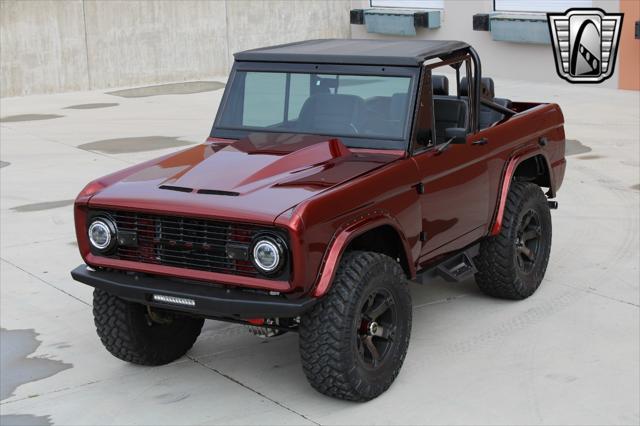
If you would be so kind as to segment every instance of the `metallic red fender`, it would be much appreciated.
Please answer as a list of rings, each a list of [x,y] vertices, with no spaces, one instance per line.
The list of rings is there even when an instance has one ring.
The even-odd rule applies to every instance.
[[[319,277],[311,296],[317,297],[321,297],[329,290],[338,266],[342,255],[349,243],[356,237],[372,229],[382,226],[391,226],[397,233],[401,239],[408,265],[410,278],[415,277],[416,271],[415,266],[408,243],[393,218],[387,214],[381,211],[374,211],[369,214],[358,218],[344,225],[334,236],[325,256]]]
[[[492,236],[498,235],[501,229],[503,220],[504,212],[512,178],[519,165],[524,161],[538,155],[542,155],[547,163],[547,169],[550,175],[549,180],[552,186],[551,191],[555,194],[555,180],[553,175],[554,171],[549,162],[548,158],[542,150],[538,149],[533,149],[526,152],[520,153],[513,156],[508,163],[502,180],[501,189],[499,196],[498,205],[493,223],[490,229],[489,235]]]

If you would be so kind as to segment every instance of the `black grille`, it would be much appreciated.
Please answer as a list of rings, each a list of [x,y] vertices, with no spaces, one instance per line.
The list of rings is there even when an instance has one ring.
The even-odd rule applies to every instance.
[[[137,262],[163,265],[214,272],[248,276],[257,276],[258,272],[250,260],[237,260],[228,258],[226,250],[228,244],[248,247],[256,233],[273,230],[267,228],[251,225],[173,216],[153,215],[130,212],[112,211],[108,212],[96,212],[97,215],[109,215],[117,224],[119,245],[108,257]]]

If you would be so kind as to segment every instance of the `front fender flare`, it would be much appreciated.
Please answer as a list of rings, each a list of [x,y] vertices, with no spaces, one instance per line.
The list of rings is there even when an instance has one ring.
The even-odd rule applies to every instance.
[[[408,243],[403,233],[395,220],[389,215],[382,211],[373,211],[371,213],[358,217],[351,221],[344,224],[334,235],[325,254],[316,283],[312,291],[312,297],[321,297],[327,293],[335,276],[341,257],[351,241],[358,236],[363,234],[368,231],[381,226],[387,225],[392,227],[399,235],[405,254],[411,278],[415,277],[416,270]]]

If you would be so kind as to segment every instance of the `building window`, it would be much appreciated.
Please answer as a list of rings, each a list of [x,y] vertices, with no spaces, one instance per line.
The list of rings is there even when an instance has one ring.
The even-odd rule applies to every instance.
[[[398,8],[419,9],[444,9],[444,0],[371,0],[370,3],[371,7],[394,7]]]
[[[563,12],[570,8],[579,8],[592,7],[592,0],[538,0],[534,1],[526,0],[494,0],[494,10],[497,12],[519,12],[523,13],[530,12],[538,13],[543,12]]]

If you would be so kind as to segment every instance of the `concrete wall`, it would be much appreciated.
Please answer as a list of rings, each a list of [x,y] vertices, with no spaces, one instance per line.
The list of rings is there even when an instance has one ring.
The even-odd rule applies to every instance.
[[[231,66],[233,52],[254,47],[313,38],[349,38],[349,0],[326,1],[322,0],[289,1],[241,0],[199,1],[127,0],[83,0],[33,1],[3,0],[0,4],[0,97],[137,85],[207,78],[226,74]]]
[[[0,2],[0,96],[8,96],[32,93],[79,90],[88,88],[88,77],[82,1],[62,1],[24,1]]]
[[[174,0],[1,0],[0,5],[0,97],[150,84],[171,81],[204,79],[226,74],[231,66],[233,52],[256,47],[313,38],[387,38],[381,35],[367,33],[364,25],[349,25],[349,9],[369,7],[369,0]],[[494,41],[489,32],[472,31],[472,14],[492,12],[493,0],[445,0],[441,27],[435,30],[419,29],[416,37],[424,39],[455,39],[467,41],[477,49],[483,61],[484,74],[489,76],[555,83],[562,82],[556,74],[551,46],[545,45],[521,44]],[[612,12],[618,12],[619,0],[593,0],[593,6]],[[618,87],[618,65],[614,76],[601,86]]]
[[[526,44],[494,41],[490,32],[482,31],[472,31],[472,16],[477,13],[489,13],[493,11],[493,0],[445,0],[441,26],[437,29],[419,29],[415,38],[424,39],[447,39],[460,40],[470,43],[478,52],[482,60],[483,72],[485,76],[554,83],[560,83],[564,82],[557,75],[551,45]],[[352,38],[394,38],[377,34],[368,34],[365,25],[351,25]],[[593,0],[593,7],[599,7],[608,12],[618,12],[620,2],[612,0]],[[618,83],[618,66],[614,75],[599,86],[616,88]],[[369,8],[369,0],[352,0],[352,8]]]

